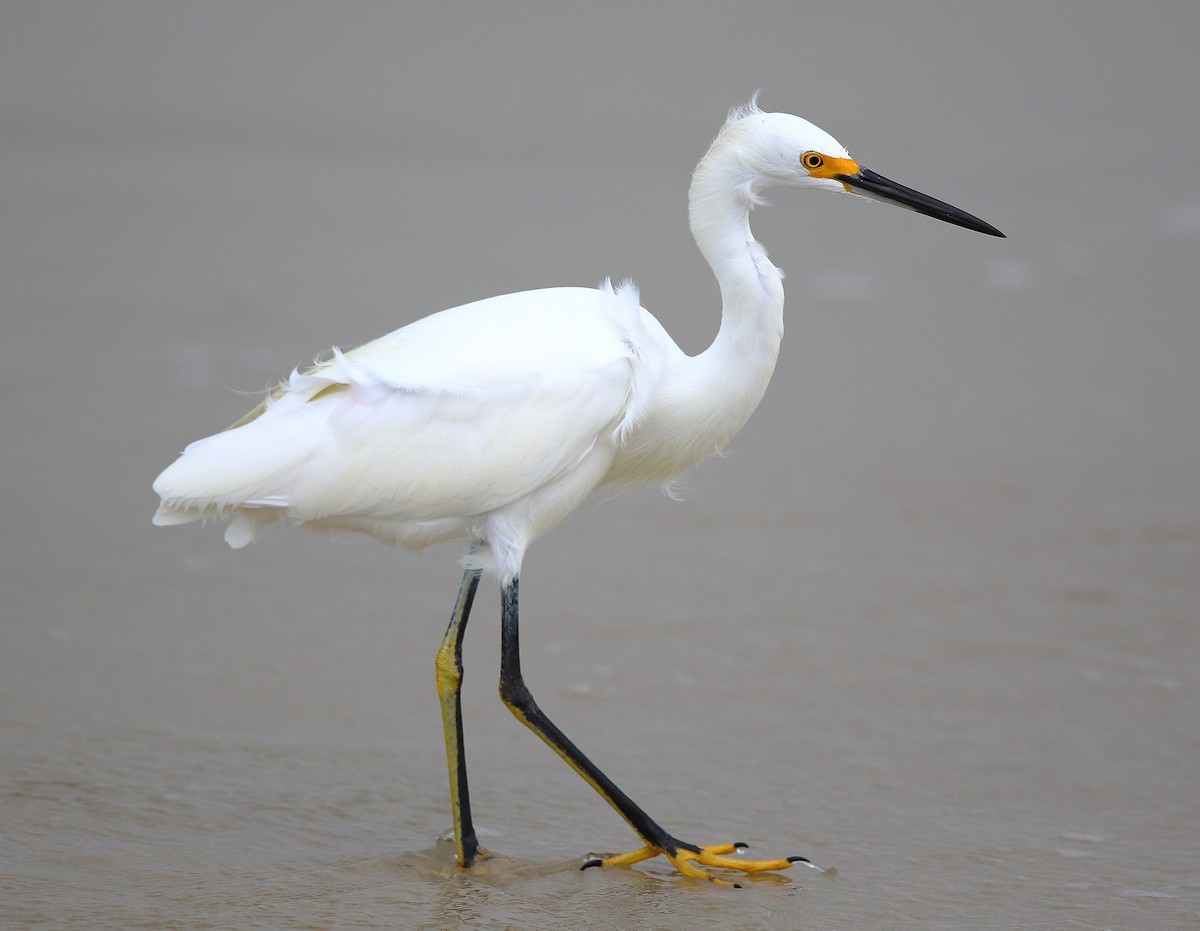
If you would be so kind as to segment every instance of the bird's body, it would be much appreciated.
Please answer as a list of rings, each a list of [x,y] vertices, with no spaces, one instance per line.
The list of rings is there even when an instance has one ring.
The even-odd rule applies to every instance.
[[[787,186],[866,193],[975,230],[1001,235],[982,221],[860,168],[830,135],[796,116],[763,113],[753,103],[734,112],[695,171],[689,199],[692,233],[721,286],[721,325],[712,346],[696,356],[686,356],[644,307],[632,285],[534,290],[490,298],[435,314],[294,374],[232,429],[193,443],[154,483],[162,502],[154,521],[168,525],[216,516],[233,517],[225,536],[232,547],[246,545],[263,525],[279,520],[324,531],[356,531],[414,548],[457,539],[470,545],[464,588],[439,661],[460,861],[466,867],[477,853],[470,821],[457,701],[461,639],[480,570],[494,569],[503,591],[505,646],[501,691],[512,709],[611,802],[647,842],[646,851],[665,852],[685,874],[704,875],[690,861],[743,869],[784,868],[788,861],[735,861],[720,850],[679,843],[651,821],[545,719],[520,680],[516,646],[516,585],[526,548],[603,484],[667,483],[722,448],[740,430],[763,396],[776,363],[783,332],[782,277],[750,232],[748,216],[766,187]]]
[[[277,518],[327,531],[364,531],[384,541],[417,548],[454,539],[485,539],[501,579],[515,576],[523,550],[605,481],[634,485],[668,481],[720,448],[732,433],[729,416],[711,417],[706,430],[688,430],[697,407],[714,412],[696,392],[703,384],[687,377],[697,360],[685,355],[640,303],[631,284],[614,289],[607,284],[598,289],[556,288],[500,296],[440,312],[292,376],[241,426],[194,443],[155,485],[165,501],[157,520],[167,524],[231,512],[226,538],[235,547],[249,542],[259,527]],[[744,409],[743,421],[753,407],[731,392],[725,399]]]

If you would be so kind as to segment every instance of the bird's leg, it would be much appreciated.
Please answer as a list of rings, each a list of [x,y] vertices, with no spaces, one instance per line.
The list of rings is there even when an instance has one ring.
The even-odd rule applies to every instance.
[[[538,707],[522,678],[519,650],[518,580],[514,579],[502,588],[502,618],[500,695],[512,713],[544,741],[618,812],[644,841],[646,846],[626,854],[589,858],[582,866],[627,865],[662,854],[666,856],[681,874],[718,883],[726,882],[707,873],[699,866],[712,866],[749,872],[787,869],[795,862],[808,862],[800,857],[763,861],[748,860],[730,855],[744,848],[743,843],[702,847],[680,841],[668,833],[642,810],[569,740]]]
[[[473,600],[480,578],[480,571],[468,569],[464,575],[452,617],[436,657],[436,678],[443,720],[450,784],[457,861],[462,868],[471,866],[480,852],[471,816],[466,767],[460,696],[462,676],[462,645]]]

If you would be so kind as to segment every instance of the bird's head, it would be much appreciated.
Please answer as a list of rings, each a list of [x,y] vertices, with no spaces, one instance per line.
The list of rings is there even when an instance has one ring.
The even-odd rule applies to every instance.
[[[809,121],[789,114],[762,112],[753,100],[750,104],[734,111],[713,146],[724,150],[723,154],[734,159],[745,174],[748,195],[753,199],[759,190],[777,186],[805,188],[852,194],[903,207],[965,228],[1000,237],[1005,235],[989,224],[953,206],[890,180],[859,164],[835,138]]]

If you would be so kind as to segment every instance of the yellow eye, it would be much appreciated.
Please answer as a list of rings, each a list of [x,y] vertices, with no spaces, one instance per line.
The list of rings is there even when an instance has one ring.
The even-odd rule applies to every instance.
[[[805,167],[811,171],[821,168],[824,163],[824,159],[822,155],[814,151],[810,151],[801,154],[801,162]]]

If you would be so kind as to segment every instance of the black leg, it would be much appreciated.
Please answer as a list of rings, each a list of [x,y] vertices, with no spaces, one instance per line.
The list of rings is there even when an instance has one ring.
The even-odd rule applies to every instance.
[[[622,816],[647,844],[673,856],[680,848],[699,853],[699,848],[679,841],[671,836],[643,811],[568,739],[538,707],[522,678],[519,651],[518,579],[502,589],[502,631],[500,692],[502,699],[516,717],[544,741],[581,776]]]
[[[478,856],[479,848],[472,821],[467,778],[460,695],[463,670],[462,661],[462,645],[471,608],[480,577],[479,571],[468,570],[464,575],[452,617],[436,657],[437,685],[442,712],[448,763],[457,858],[460,866],[469,868]]]
[[[500,691],[502,699],[516,717],[532,730],[597,791],[630,825],[647,846],[624,854],[589,857],[582,867],[630,865],[661,854],[666,856],[680,873],[693,878],[736,886],[701,869],[706,866],[749,872],[785,870],[797,862],[808,862],[802,857],[768,860],[750,860],[730,854],[740,854],[745,845],[738,843],[702,847],[681,841],[669,834],[626,795],[559,730],[537,705],[522,678],[519,647],[518,579],[502,588],[502,627]]]

